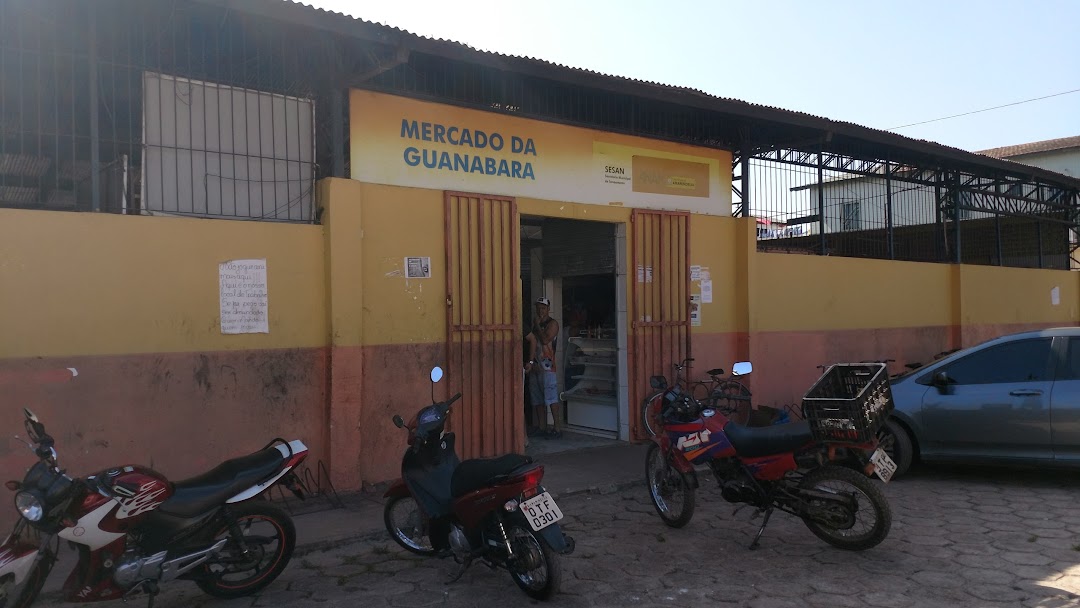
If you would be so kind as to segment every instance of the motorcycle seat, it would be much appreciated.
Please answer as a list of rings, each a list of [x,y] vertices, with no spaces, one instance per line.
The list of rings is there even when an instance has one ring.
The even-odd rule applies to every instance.
[[[189,518],[207,513],[242,491],[264,481],[279,471],[285,462],[281,452],[275,448],[268,448],[243,457],[228,460],[206,473],[174,483],[174,494],[159,507],[160,512],[184,518]]]
[[[532,463],[532,457],[518,454],[508,454],[500,457],[487,459],[472,459],[464,461],[454,470],[451,480],[451,494],[454,499],[486,486],[521,467]]]
[[[806,421],[801,421],[762,427],[749,427],[730,422],[726,424],[723,430],[741,457],[757,457],[783,453],[793,451],[803,446],[812,440],[812,436],[809,425]]]

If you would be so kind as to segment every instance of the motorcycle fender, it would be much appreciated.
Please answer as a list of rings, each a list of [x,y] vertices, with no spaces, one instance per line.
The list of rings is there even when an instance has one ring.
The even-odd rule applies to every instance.
[[[383,495],[384,498],[404,498],[410,496],[409,490],[403,479],[399,478],[394,481]]]
[[[673,467],[682,473],[688,476],[695,489],[699,487],[697,477],[696,470],[692,464],[685,458],[681,451],[675,450],[670,450],[667,452],[669,461]]]
[[[22,543],[10,536],[0,548],[0,580],[9,575],[13,575],[15,584],[22,584],[36,563],[38,556],[38,546]]]
[[[559,554],[568,555],[573,553],[576,544],[573,538],[564,534],[559,525],[556,523],[548,526],[540,531],[539,534],[549,546]]]

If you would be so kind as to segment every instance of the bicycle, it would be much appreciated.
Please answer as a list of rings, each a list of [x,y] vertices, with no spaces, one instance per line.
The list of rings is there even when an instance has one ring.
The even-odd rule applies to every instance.
[[[691,368],[690,364],[695,359],[689,358],[673,365],[676,372],[675,383],[669,388],[663,376],[655,376],[650,379],[651,386],[658,391],[646,397],[642,409],[642,427],[649,436],[653,436],[663,427],[662,420],[665,400],[669,407],[680,407],[688,412],[699,412],[704,409],[714,409],[730,418],[736,415],[742,415],[741,404],[746,403],[749,407],[752,394],[748,387],[736,379],[734,369],[730,377],[723,377],[724,370],[717,368],[706,372],[710,379],[691,382],[683,377],[683,371]]]
[[[704,407],[716,410],[728,417],[741,413],[743,403],[750,405],[752,394],[749,388],[739,381],[734,371],[729,377],[722,377],[724,372],[720,367],[706,372],[710,379],[709,381],[697,381],[693,386],[692,393],[695,399],[702,403]],[[700,389],[704,390],[703,396],[699,398]]]

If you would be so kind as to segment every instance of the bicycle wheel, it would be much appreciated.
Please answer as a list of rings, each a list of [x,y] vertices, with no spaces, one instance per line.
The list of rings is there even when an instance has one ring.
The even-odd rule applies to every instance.
[[[718,383],[709,396],[709,405],[726,416],[731,417],[742,416],[750,411],[752,392],[739,381],[728,379]]]
[[[642,405],[641,411],[642,417],[642,426],[646,439],[653,437],[661,431],[663,427],[661,412],[663,405],[662,393],[657,393],[648,397]]]

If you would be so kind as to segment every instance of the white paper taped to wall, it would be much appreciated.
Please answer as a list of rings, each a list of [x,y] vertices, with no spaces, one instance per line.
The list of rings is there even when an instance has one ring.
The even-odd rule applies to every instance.
[[[1051,291],[1051,304],[1054,306],[1058,306],[1060,303],[1060,291],[1059,287],[1055,286]]]

